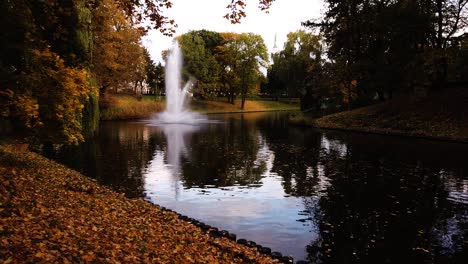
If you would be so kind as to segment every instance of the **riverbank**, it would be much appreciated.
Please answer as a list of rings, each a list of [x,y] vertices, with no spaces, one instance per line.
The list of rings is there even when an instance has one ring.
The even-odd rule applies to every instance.
[[[161,100],[155,100],[154,97],[147,97],[145,96],[139,100],[133,96],[125,95],[110,95],[107,104],[101,111],[101,120],[125,120],[132,119],[147,118],[156,113],[163,111],[165,107],[165,102]],[[256,112],[279,111],[298,111],[300,108],[297,101],[292,100],[286,101],[260,100],[246,100],[244,109],[240,108],[241,104],[241,100],[236,100],[235,104],[231,104],[225,101],[219,101],[197,100],[190,103],[191,110],[204,114],[227,113],[241,113]]]
[[[328,115],[317,119],[307,115],[301,114],[297,115],[290,120],[291,124],[323,128],[365,132],[394,135],[440,139],[453,141],[468,142],[468,89],[459,88],[457,89],[448,89],[444,91],[436,93],[424,98],[404,98],[396,99],[382,103],[349,111]]]
[[[0,225],[2,236],[0,243],[0,262],[5,263],[91,263],[255,263],[275,263],[276,261],[265,255],[259,253],[256,249],[241,245],[224,237],[216,238],[210,236],[188,222],[180,219],[177,214],[162,209],[139,199],[129,199],[100,185],[79,173],[31,152],[20,152],[8,146],[0,146]]]
[[[191,110],[204,114],[232,113],[264,112],[273,111],[299,111],[300,109],[299,105],[294,102],[290,102],[267,100],[246,100],[245,104],[244,109],[241,109],[241,101],[236,99],[235,104],[231,104],[227,102],[223,101],[193,101],[191,104]]]
[[[131,119],[146,118],[157,112],[163,111],[165,107],[165,102],[160,100],[154,100],[153,98],[143,97],[139,99],[133,96],[129,95],[108,95],[106,99],[105,106],[101,110],[101,120],[124,120]]]

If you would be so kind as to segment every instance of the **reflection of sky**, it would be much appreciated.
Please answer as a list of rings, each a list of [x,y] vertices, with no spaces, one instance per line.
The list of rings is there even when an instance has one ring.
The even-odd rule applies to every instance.
[[[239,238],[245,238],[270,247],[274,250],[280,250],[285,254],[289,254],[301,259],[306,259],[305,246],[318,235],[312,232],[311,221],[296,221],[308,218],[309,216],[299,215],[305,210],[303,198],[287,196],[283,189],[282,178],[272,171],[275,154],[268,147],[264,138],[258,133],[259,148],[254,164],[258,165],[264,163],[266,168],[262,175],[261,185],[256,185],[255,188],[246,186],[230,186],[219,188],[197,188],[185,189],[177,174],[180,173],[180,163],[182,155],[189,155],[185,141],[189,134],[197,131],[193,129],[184,129],[184,127],[180,130],[176,127],[166,128],[161,129],[167,137],[167,152],[156,151],[152,160],[144,173],[145,181],[144,188],[148,199],[155,203],[162,205],[211,225],[236,233]]]
[[[153,202],[167,207],[211,225],[236,233],[239,238],[245,238],[293,256],[297,259],[307,258],[305,250],[306,246],[317,239],[320,231],[317,222],[322,221],[315,214],[320,213],[319,200],[329,192],[331,183],[337,177],[327,173],[330,169],[325,161],[327,157],[338,157],[344,161],[351,155],[351,148],[345,143],[322,134],[320,140],[320,155],[318,163],[306,164],[307,177],[312,184],[312,197],[293,197],[285,194],[283,179],[273,168],[273,164],[279,156],[270,148],[271,144],[257,129],[255,136],[259,145],[253,164],[263,169],[260,183],[249,186],[228,186],[217,188],[210,186],[206,188],[185,188],[183,180],[182,162],[190,162],[191,149],[190,140],[193,134],[201,132],[199,127],[183,125],[166,125],[155,128],[165,135],[167,141],[166,148],[157,147],[152,159],[144,172],[144,188],[147,198]],[[432,241],[443,250],[449,252],[457,245],[464,244],[459,240],[465,237],[466,215],[462,209],[450,216],[438,218],[431,228]],[[462,208],[468,204],[468,180],[459,178],[453,172],[441,170],[439,176],[446,189],[449,202]],[[403,165],[404,161],[398,160],[395,166],[390,159],[385,168],[398,171],[400,165],[404,177],[413,175]],[[410,166],[411,170],[418,171],[422,163],[417,163]],[[292,185],[299,184],[294,177],[290,180]],[[406,182],[401,185],[407,187]],[[247,173],[240,169],[239,172]]]

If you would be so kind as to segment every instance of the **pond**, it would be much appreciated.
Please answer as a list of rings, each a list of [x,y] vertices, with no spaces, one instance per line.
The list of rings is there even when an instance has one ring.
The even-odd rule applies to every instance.
[[[150,126],[144,121],[118,122],[103,122],[97,139],[80,146],[60,149],[54,154],[53,158],[131,197],[140,197],[211,225],[237,234],[237,238],[246,238],[295,258],[321,263],[466,263],[468,252],[468,145],[418,139],[291,127],[287,123],[287,113],[252,113],[242,114],[210,115],[210,119],[221,121],[200,126],[180,125]]]

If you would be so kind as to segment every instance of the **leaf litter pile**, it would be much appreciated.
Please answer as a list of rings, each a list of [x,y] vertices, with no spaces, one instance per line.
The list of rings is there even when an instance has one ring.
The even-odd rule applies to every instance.
[[[277,263],[273,259],[259,253],[254,249],[238,244],[226,238],[212,238],[190,223],[180,220],[175,213],[166,211],[139,199],[129,199],[102,186],[79,173],[31,152],[17,152],[12,147],[0,146],[0,263],[51,263],[55,262],[72,263],[80,262],[85,263]]]

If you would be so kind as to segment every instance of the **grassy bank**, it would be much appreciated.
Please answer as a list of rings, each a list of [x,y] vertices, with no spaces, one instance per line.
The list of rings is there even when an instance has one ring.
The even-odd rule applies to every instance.
[[[361,131],[386,134],[425,137],[451,140],[464,141],[468,142],[468,89],[459,88],[457,89],[448,89],[444,91],[435,93],[425,98],[404,98],[396,99],[382,103],[349,111],[334,114],[315,119],[306,115],[298,115],[291,119],[291,123],[301,125],[325,128]]]
[[[260,254],[254,249],[243,246],[225,238],[212,238],[193,225],[178,218],[176,214],[161,209],[142,200],[127,198],[99,185],[85,176],[36,154],[28,152],[19,152],[8,146],[0,146],[0,235],[0,262],[7,263],[194,263],[276,263],[272,259]]]
[[[274,111],[295,111],[299,110],[299,106],[296,104],[290,104],[283,102],[279,101],[263,100],[246,100],[245,104],[244,109],[241,109],[241,100],[236,100],[235,104],[231,104],[224,101],[192,101],[191,106],[192,110],[202,113],[206,114],[217,113],[234,113],[251,112]]]
[[[106,102],[106,107],[101,110],[101,120],[119,120],[132,119],[143,118],[148,117],[157,112],[162,111],[165,107],[165,102],[144,97],[140,99],[140,100],[133,96],[127,95],[109,95],[108,102]]]
[[[160,100],[155,100],[154,97],[145,96],[140,100],[132,96],[124,95],[110,95],[105,108],[101,110],[101,120],[116,120],[135,119],[148,117],[153,114],[164,110],[165,106],[165,102]],[[231,104],[224,101],[211,101],[200,100],[196,101],[191,101],[190,106],[192,110],[205,114],[218,113],[232,113],[249,112],[272,111],[295,111],[300,109],[296,101],[292,101],[292,103],[279,101],[263,100],[247,100],[245,104],[245,109],[240,109],[241,101],[237,100],[235,104]]]

